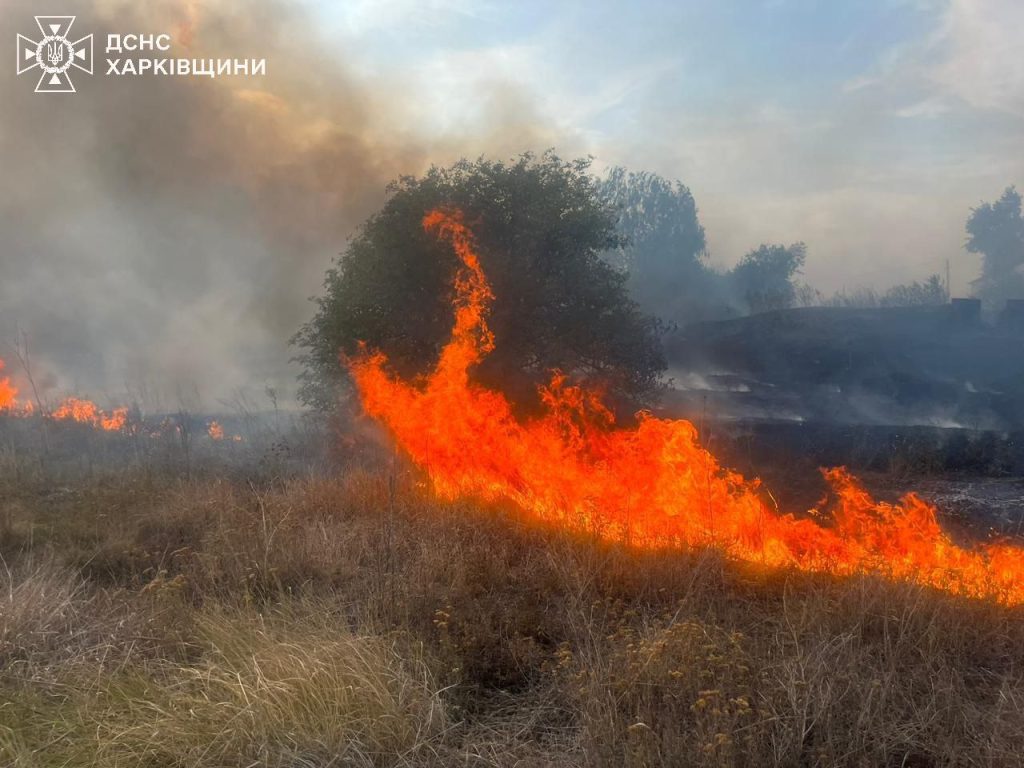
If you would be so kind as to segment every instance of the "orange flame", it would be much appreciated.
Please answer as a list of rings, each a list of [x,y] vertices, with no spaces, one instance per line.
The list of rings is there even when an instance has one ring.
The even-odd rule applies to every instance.
[[[117,407],[112,412],[101,414],[100,421],[100,428],[106,431],[116,432],[121,431],[125,428],[128,420],[128,407]]]
[[[1024,602],[1024,549],[992,543],[972,549],[958,547],[937,523],[936,510],[911,492],[895,505],[877,501],[842,467],[824,472],[838,499],[830,524],[778,512],[764,501],[760,485],[724,468],[700,443],[692,423],[640,414],[636,428],[620,428],[595,393],[569,385],[559,372],[541,392],[546,414],[528,421],[517,420],[505,396],[472,383],[468,373],[495,345],[485,319],[492,293],[476,253],[472,235],[459,212],[434,210],[424,217],[423,226],[451,243],[462,265],[455,279],[455,326],[434,370],[419,383],[406,382],[388,372],[386,355],[364,349],[349,363],[366,413],[384,423],[401,447],[427,472],[437,493],[448,498],[463,496],[510,499],[543,522],[594,531],[604,538],[644,546],[717,546],[734,558],[766,566],[845,575],[869,571],[904,580],[912,580],[961,595],[993,597],[1009,605]]]
[[[0,376],[0,411],[5,411],[14,409],[17,404],[17,397],[18,391],[11,382],[10,379],[4,376]],[[0,358],[0,372],[2,372],[5,366],[4,361]]]
[[[105,431],[116,432],[122,431],[127,424],[128,416],[128,408],[124,407],[117,408],[108,413],[101,410],[96,404],[91,401],[69,396],[51,413],[52,419],[60,421],[71,421],[92,426]]]
[[[112,432],[124,431],[128,423],[129,411],[128,407],[118,407],[109,412],[104,411],[91,401],[74,397],[68,397],[49,416],[56,421],[71,421],[89,425],[97,429]],[[19,402],[17,398],[18,390],[7,377],[0,376],[0,413],[26,418],[31,417],[37,410],[31,401]],[[0,358],[0,373],[4,367],[4,361]]]
[[[86,424],[97,424],[99,420],[99,410],[95,403],[73,397],[69,397],[65,400],[53,411],[52,416],[55,420],[68,420]]]
[[[215,441],[220,441],[224,439],[225,434],[222,426],[215,419],[208,424],[208,434],[211,439]]]

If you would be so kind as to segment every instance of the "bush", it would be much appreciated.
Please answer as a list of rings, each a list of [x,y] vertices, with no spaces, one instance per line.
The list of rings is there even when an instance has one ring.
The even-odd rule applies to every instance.
[[[475,372],[482,383],[507,393],[516,404],[534,402],[537,384],[546,383],[553,368],[598,384],[632,409],[657,392],[658,378],[665,368],[658,321],[642,314],[628,295],[625,275],[607,264],[600,255],[618,244],[614,211],[600,199],[586,160],[567,162],[550,153],[538,158],[527,154],[510,163],[465,159],[448,168],[433,168],[422,178],[405,177],[392,184],[386,206],[366,222],[327,277],[316,315],[293,339],[303,351],[302,401],[325,411],[336,407],[347,378],[338,353],[353,355],[361,342],[387,353],[394,368],[406,378],[429,369],[449,335],[453,321],[452,282],[457,262],[448,245],[422,229],[423,216],[436,207],[460,208],[475,235],[483,267],[495,295],[488,318],[497,346]]]

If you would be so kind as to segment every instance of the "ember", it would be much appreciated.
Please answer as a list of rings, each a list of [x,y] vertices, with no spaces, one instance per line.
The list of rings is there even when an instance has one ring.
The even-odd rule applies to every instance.
[[[389,373],[385,354],[365,349],[349,363],[366,413],[382,422],[413,461],[426,470],[438,495],[510,499],[542,522],[592,531],[604,538],[643,547],[718,546],[731,557],[766,566],[846,575],[871,571],[896,579],[912,580],[962,595],[995,598],[1010,605],[1024,602],[1024,549],[994,543],[970,549],[957,546],[938,524],[935,509],[911,492],[896,505],[877,501],[842,467],[824,472],[837,499],[830,522],[821,522],[818,509],[806,518],[782,513],[770,506],[758,480],[749,480],[722,467],[714,456],[699,444],[697,430],[689,421],[660,419],[641,413],[636,428],[619,427],[596,393],[569,384],[558,371],[541,393],[546,413],[532,420],[518,420],[504,395],[472,383],[469,371],[495,347],[485,317],[493,295],[461,212],[435,210],[424,216],[423,227],[451,243],[462,265],[455,279],[454,328],[434,370],[420,382],[406,382]]]

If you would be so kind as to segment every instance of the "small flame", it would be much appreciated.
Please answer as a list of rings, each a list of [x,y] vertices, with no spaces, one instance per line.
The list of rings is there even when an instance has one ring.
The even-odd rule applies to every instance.
[[[64,399],[48,416],[55,421],[71,421],[92,426],[97,429],[110,432],[119,432],[124,430],[128,424],[130,410],[126,407],[118,407],[109,412],[104,411],[91,401],[74,397]],[[7,377],[0,375],[0,413],[25,418],[31,417],[36,411],[35,405],[30,401],[18,401],[18,390]],[[4,368],[4,361],[0,358],[0,373]]]
[[[18,392],[17,388],[13,385],[8,377],[1,375],[0,376],[0,411],[4,411],[13,410],[17,405],[17,398]],[[0,375],[5,366],[4,361],[0,358]]]
[[[958,547],[937,523],[936,510],[911,492],[896,505],[877,501],[842,467],[824,472],[838,500],[830,523],[781,513],[766,502],[760,483],[728,470],[700,445],[696,428],[689,421],[661,419],[641,413],[636,428],[620,428],[597,394],[572,385],[558,372],[541,392],[545,414],[530,420],[518,420],[504,395],[472,383],[468,371],[495,347],[485,316],[493,296],[461,212],[434,210],[425,216],[422,226],[450,242],[462,264],[455,280],[454,329],[432,373],[412,384],[389,373],[385,354],[364,348],[349,363],[366,414],[384,423],[401,447],[427,472],[438,495],[449,497],[509,498],[541,521],[574,529],[585,528],[605,538],[644,547],[716,546],[738,559],[770,567],[848,575],[870,571],[896,579],[913,580],[961,595],[994,597],[1007,604],[1024,603],[1024,549],[1003,544],[987,544],[974,549]]]
[[[122,431],[126,427],[128,420],[128,407],[118,407],[108,414],[101,414],[100,421],[100,428],[106,431],[115,432]]]
[[[224,439],[225,435],[223,428],[215,419],[209,423],[207,432],[210,438],[215,441],[220,441]]]
[[[99,410],[95,403],[73,397],[69,397],[65,400],[53,411],[52,416],[55,420],[72,421],[85,424],[97,424],[99,420]]]
[[[124,429],[128,420],[128,407],[117,408],[110,412],[106,412],[100,409],[94,402],[74,397],[68,397],[51,414],[53,419],[59,421],[73,421],[77,423],[89,425],[95,428],[111,432],[118,432]]]

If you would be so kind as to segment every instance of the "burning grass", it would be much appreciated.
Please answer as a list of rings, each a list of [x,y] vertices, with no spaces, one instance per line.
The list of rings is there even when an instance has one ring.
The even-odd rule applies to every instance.
[[[81,400],[45,414],[11,413],[0,465],[0,764],[16,766],[594,766],[1015,766],[1024,750],[1024,615],[1019,548],[957,546],[938,525],[934,509],[911,494],[895,505],[876,501],[844,470],[830,471],[835,517],[782,515],[759,484],[722,469],[688,423],[643,416],[635,429],[617,427],[597,396],[556,378],[543,394],[548,415],[523,423],[502,395],[473,386],[468,371],[493,343],[483,318],[490,292],[462,222],[439,213],[426,222],[453,240],[466,269],[458,278],[455,329],[434,373],[410,384],[389,375],[382,355],[367,352],[352,364],[367,413],[383,421],[421,470],[409,469],[395,457],[389,470],[312,474],[312,463],[265,462],[286,443],[279,432],[258,466],[213,462],[231,442],[219,421],[180,417],[147,434]],[[196,424],[207,451],[194,455]],[[36,440],[41,456],[19,452]],[[163,461],[164,447],[181,460]]]
[[[996,541],[969,548],[958,545],[938,524],[936,510],[912,492],[895,504],[875,500],[855,477],[841,467],[824,472],[836,500],[831,509],[814,509],[801,516],[778,509],[769,491],[725,467],[700,442],[692,423],[640,414],[636,428],[618,426],[597,392],[570,385],[558,371],[540,394],[546,411],[536,419],[520,420],[505,395],[472,382],[472,369],[494,349],[495,341],[486,321],[492,294],[470,230],[460,212],[435,210],[424,216],[423,227],[450,242],[462,265],[454,280],[454,327],[434,369],[417,381],[406,381],[389,372],[386,355],[365,349],[349,363],[365,411],[386,427],[399,446],[428,473],[435,489],[444,498],[509,499],[537,519],[555,525],[592,530],[609,541],[623,541],[642,547],[711,546],[723,549],[731,557],[767,568],[790,568],[840,575],[874,572],[896,580],[914,580],[961,595],[995,597],[1008,604],[1024,603],[1024,549]]]
[[[15,406],[17,399],[18,391],[7,376],[3,375],[5,365],[4,361],[0,359],[0,412],[10,409]]]
[[[96,430],[114,433],[123,433],[129,426],[130,409],[126,407],[117,407],[109,411],[104,411],[93,401],[71,396],[61,401],[54,407],[43,412],[44,417],[55,422],[71,422],[86,425]],[[1,374],[5,366],[4,361],[0,358],[0,415],[8,417],[33,418],[38,408],[31,401],[18,399],[19,390],[9,379]]]
[[[1024,747],[1024,613],[1019,609],[863,574],[847,578],[731,562],[713,550],[643,550],[588,534],[543,527],[509,504],[437,500],[418,474],[401,471],[258,483],[214,477],[189,482],[145,472],[95,476],[55,493],[50,488],[8,486],[0,507],[0,765],[87,765],[481,765],[650,766],[1015,765]]]

